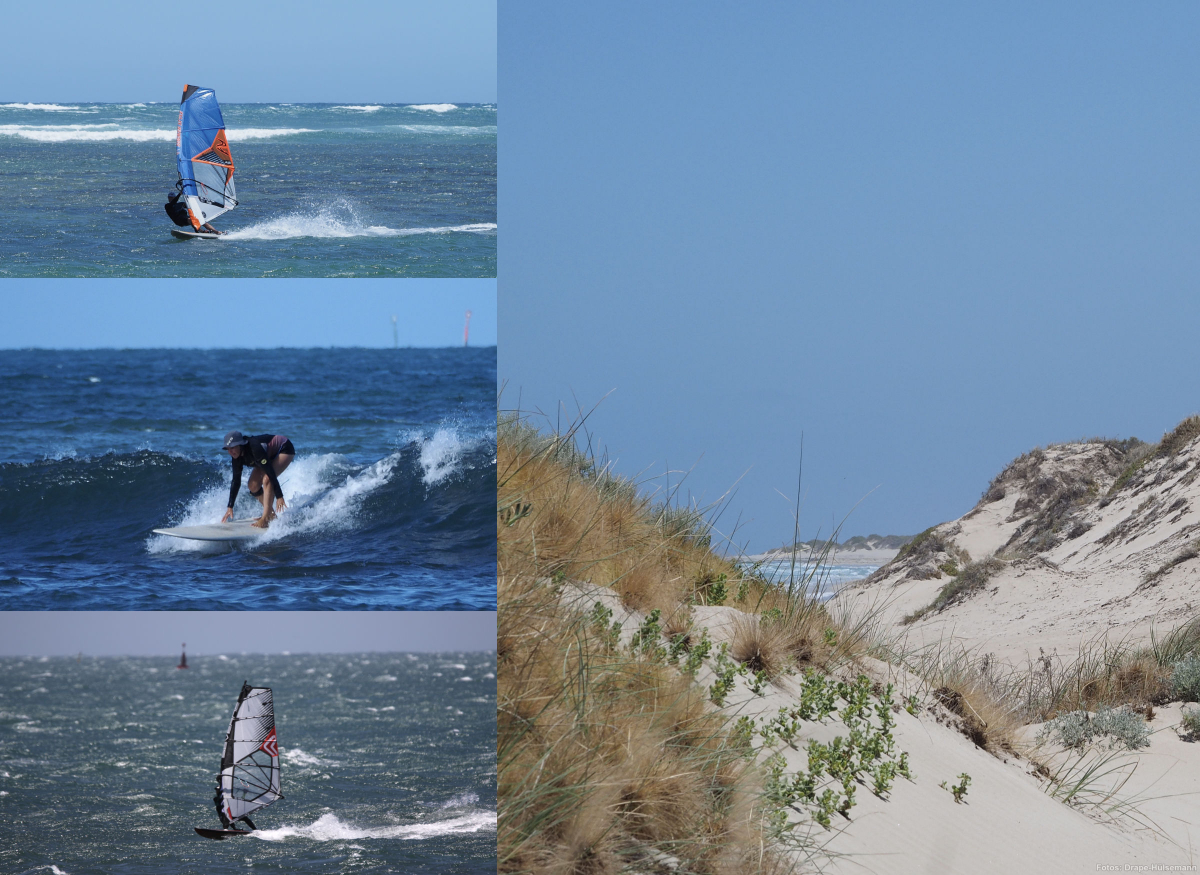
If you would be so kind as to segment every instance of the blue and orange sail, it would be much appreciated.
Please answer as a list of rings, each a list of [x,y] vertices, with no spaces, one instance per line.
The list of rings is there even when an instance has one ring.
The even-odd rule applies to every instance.
[[[233,176],[235,168],[226,136],[225,126],[214,90],[186,84],[181,102],[177,135],[177,159],[183,195],[192,225],[196,229],[237,206]]]

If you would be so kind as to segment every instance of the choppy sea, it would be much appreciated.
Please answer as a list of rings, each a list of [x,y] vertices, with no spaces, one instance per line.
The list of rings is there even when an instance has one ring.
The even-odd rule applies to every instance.
[[[794,564],[789,560],[776,560],[763,563],[759,570],[766,578],[786,588],[790,585],[804,588],[810,594],[823,601],[832,597],[844,585],[866,578],[881,566],[876,565],[798,562]]]
[[[496,348],[435,349],[0,351],[0,610],[238,610],[339,609],[495,610]],[[264,535],[244,548],[152,535],[154,528],[219,522],[227,502],[232,468],[220,441],[233,428],[248,434],[285,434],[296,447],[296,458],[280,479],[289,507]],[[256,516],[262,510],[242,486],[235,511],[238,517]]]
[[[192,655],[188,670],[175,670],[175,658],[0,658],[0,856],[0,871],[22,875],[130,875],[254,873],[424,873],[428,875],[481,875],[496,871],[495,653],[374,654]],[[216,842],[194,834],[193,827],[220,828],[212,800],[227,724],[243,680],[273,688],[284,798],[253,816],[258,833]]]
[[[221,104],[235,170],[239,206],[213,223],[228,234],[218,240],[179,240],[162,206],[177,177],[175,150],[177,102],[124,104],[0,103],[0,277],[128,276],[349,276],[496,277],[496,195],[497,113],[495,105]]]

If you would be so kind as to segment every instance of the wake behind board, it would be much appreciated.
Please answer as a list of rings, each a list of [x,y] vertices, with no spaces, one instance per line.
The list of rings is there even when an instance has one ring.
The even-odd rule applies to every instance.
[[[190,231],[179,228],[172,228],[171,233],[175,236],[182,239],[198,238],[201,239],[218,239],[218,235],[213,233]]]
[[[210,829],[194,827],[196,833],[203,837],[215,840],[222,840],[234,836],[247,835],[251,833],[251,830],[226,829]]]
[[[225,523],[153,529],[153,533],[187,539],[205,541],[220,541],[231,542],[251,540],[264,534],[267,530],[253,527],[251,519],[242,519]]]

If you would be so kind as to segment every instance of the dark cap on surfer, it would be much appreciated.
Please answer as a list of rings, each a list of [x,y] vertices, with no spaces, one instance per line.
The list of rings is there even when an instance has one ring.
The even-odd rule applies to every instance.
[[[235,501],[241,486],[243,467],[250,466],[252,470],[246,484],[250,494],[261,501],[263,509],[262,516],[251,524],[257,528],[266,528],[278,512],[287,506],[277,477],[290,465],[296,451],[287,436],[266,434],[254,436],[245,436],[239,431],[234,430],[226,434],[223,447],[232,460],[232,480],[227,510],[220,522],[226,522],[232,518]]]

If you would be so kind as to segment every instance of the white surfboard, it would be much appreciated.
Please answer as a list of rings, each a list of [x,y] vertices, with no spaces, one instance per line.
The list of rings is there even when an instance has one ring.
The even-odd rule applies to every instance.
[[[153,533],[187,539],[205,541],[242,541],[254,539],[264,534],[267,530],[253,527],[251,518],[223,523],[154,529]]]
[[[184,239],[196,238],[205,239],[218,239],[219,235],[207,232],[202,232],[190,231],[179,228],[172,228],[171,233],[175,236]]]

